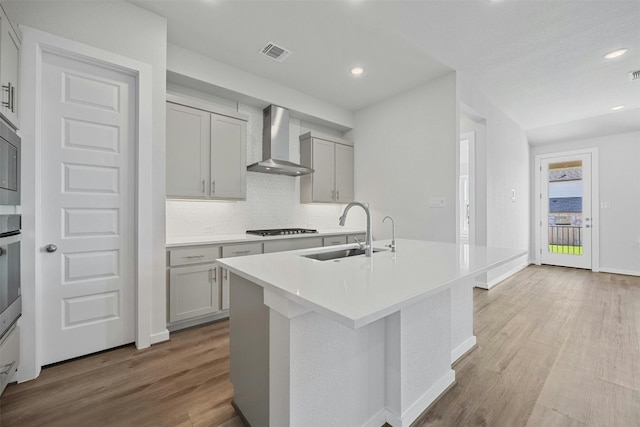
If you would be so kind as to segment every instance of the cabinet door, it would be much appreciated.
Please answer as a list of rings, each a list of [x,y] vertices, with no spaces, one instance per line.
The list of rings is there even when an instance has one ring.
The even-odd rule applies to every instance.
[[[2,101],[0,111],[8,121],[18,128],[18,86],[20,47],[20,42],[4,13],[0,13],[0,38],[1,42],[0,51],[0,78],[2,86]]]
[[[210,113],[195,109],[167,102],[166,122],[167,126],[166,141],[166,157],[167,161],[166,176],[166,191],[168,197],[206,198],[207,188],[209,182],[209,152],[210,130]]]
[[[170,288],[169,321],[173,322],[190,319],[219,311],[219,291],[218,284],[217,269],[215,264],[206,264],[202,265],[185,267],[178,267],[170,269]]]
[[[215,198],[246,199],[246,122],[238,119],[212,114],[211,119],[211,188],[210,197]]]
[[[335,202],[335,144],[330,142],[319,139],[313,139],[313,167],[315,171],[312,175],[312,184],[313,202]]]
[[[222,310],[229,310],[229,276],[230,274],[227,269],[221,268],[222,276],[222,299],[221,306]]]
[[[350,146],[339,144],[335,144],[335,161],[336,197],[336,201],[345,203],[352,202],[354,197],[354,165],[354,148]]]

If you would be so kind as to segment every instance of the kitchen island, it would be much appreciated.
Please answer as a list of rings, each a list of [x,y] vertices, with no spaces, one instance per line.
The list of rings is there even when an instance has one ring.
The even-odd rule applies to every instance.
[[[234,386],[234,404],[251,426],[380,426],[387,422],[393,426],[409,426],[433,401],[456,382],[451,364],[476,344],[473,329],[473,286],[475,276],[524,255],[526,251],[410,240],[397,240],[397,253],[386,250],[375,252],[372,257],[356,256],[324,261],[309,258],[305,255],[358,247],[354,244],[217,260],[230,271],[230,379]],[[388,241],[374,242],[374,248],[384,249]]]

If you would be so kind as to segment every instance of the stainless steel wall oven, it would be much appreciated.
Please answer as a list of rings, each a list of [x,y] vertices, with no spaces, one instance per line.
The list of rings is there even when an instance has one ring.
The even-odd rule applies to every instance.
[[[8,205],[15,206],[20,205],[20,174],[21,140],[14,130],[0,121],[0,205]]]
[[[12,215],[0,215],[0,339],[20,317],[21,313],[20,257],[21,223],[21,215],[10,214]]]

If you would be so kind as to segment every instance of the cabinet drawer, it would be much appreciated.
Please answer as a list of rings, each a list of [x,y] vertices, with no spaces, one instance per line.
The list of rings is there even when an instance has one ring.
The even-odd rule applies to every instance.
[[[20,345],[19,332],[19,328],[17,325],[0,345],[0,394],[9,382],[13,381],[19,362]]]
[[[249,255],[260,254],[262,253],[262,243],[251,243],[249,244],[243,244],[224,246],[222,248],[222,257],[225,258],[232,257]]]
[[[264,253],[268,253],[301,249],[304,249],[318,247],[322,247],[323,243],[322,237],[314,237],[312,238],[300,238],[280,240],[269,241],[264,243]]]
[[[219,246],[208,246],[204,247],[194,247],[174,249],[170,250],[170,266],[187,265],[209,262],[215,262],[216,259],[220,257],[220,250]]]
[[[364,243],[366,239],[366,235],[364,234],[359,234],[357,235],[352,235],[348,236],[348,243],[356,243],[356,237],[359,242]]]
[[[324,237],[323,240],[323,246],[329,246],[346,244],[347,242],[347,236],[332,236],[328,237]]]

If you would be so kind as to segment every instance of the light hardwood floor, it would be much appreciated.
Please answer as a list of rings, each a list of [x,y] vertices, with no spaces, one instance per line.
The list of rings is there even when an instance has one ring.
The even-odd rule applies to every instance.
[[[594,426],[631,427],[640,425],[640,278],[547,266],[530,266],[491,291],[475,290],[475,330],[479,345],[455,365],[457,384],[414,424],[418,426]],[[0,426],[242,426],[230,403],[233,391],[228,378],[228,325],[226,321],[171,334],[171,341],[140,351],[126,347],[44,369],[40,377],[33,381],[8,387],[0,402]]]

